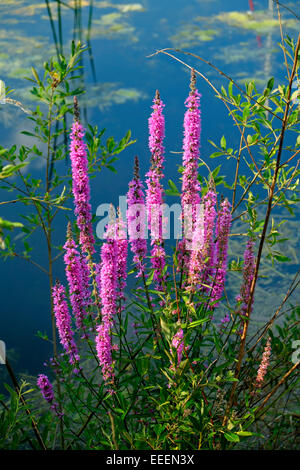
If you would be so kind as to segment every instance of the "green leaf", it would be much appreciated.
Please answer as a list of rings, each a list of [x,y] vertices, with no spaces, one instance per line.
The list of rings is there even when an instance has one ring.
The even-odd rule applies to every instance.
[[[292,259],[288,257],[281,254],[274,254],[274,257],[277,261],[282,262],[290,262],[291,260]]]
[[[24,162],[16,165],[7,165],[3,167],[1,172],[0,173],[0,179],[2,179],[7,178],[11,176],[20,169],[26,166],[29,163]]]
[[[247,141],[248,145],[251,145],[252,141],[252,137],[249,133],[247,136]]]
[[[228,431],[226,432],[224,432],[224,437],[230,442],[239,442],[240,440],[239,436],[235,433]]]
[[[223,150],[227,149],[226,148],[226,140],[224,135],[223,135],[220,141],[220,145]]]
[[[211,154],[210,157],[211,158],[215,158],[221,156],[225,155],[224,154],[223,152],[215,152]]]
[[[243,437],[252,436],[253,434],[252,432],[248,431],[240,431],[236,432],[237,435]]]
[[[166,191],[167,194],[173,196],[180,196],[180,193],[177,187],[173,181],[172,180],[168,180],[168,185],[170,189]]]
[[[206,318],[194,321],[188,324],[187,328],[189,329],[191,328],[195,328],[195,327],[200,325],[209,321],[211,319],[208,317]]]
[[[248,117],[250,114],[250,104],[248,104],[244,107],[243,114],[243,121],[246,121]]]
[[[161,328],[163,333],[165,334],[166,338],[170,338],[171,337],[170,328],[168,324],[162,319],[162,316],[160,319]]]
[[[5,220],[0,217],[0,229],[6,229],[10,230],[14,228],[22,228],[23,226],[23,224],[18,222],[12,222]]]

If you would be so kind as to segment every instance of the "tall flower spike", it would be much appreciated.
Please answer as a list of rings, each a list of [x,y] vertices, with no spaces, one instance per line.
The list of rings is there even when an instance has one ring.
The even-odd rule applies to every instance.
[[[200,185],[198,179],[198,169],[200,153],[201,119],[200,104],[201,95],[196,88],[196,77],[194,69],[192,69],[189,95],[185,102],[187,109],[184,118],[183,161],[182,186],[181,202],[184,221],[184,216],[190,205],[192,220],[186,222],[191,224],[195,223],[196,219],[197,204],[200,204]],[[189,227],[187,230],[191,229],[193,227]]]
[[[61,414],[58,409],[58,405],[55,401],[55,398],[53,388],[51,383],[50,382],[48,377],[44,374],[40,374],[37,379],[37,384],[45,401],[49,404],[51,409],[55,412],[55,414],[60,418]]]
[[[86,306],[87,302],[86,297],[87,292],[86,291],[85,280],[79,253],[76,245],[73,239],[71,224],[69,221],[67,232],[67,240],[64,246],[65,252],[64,258],[66,275],[68,282],[70,294],[70,300],[77,327],[79,329],[84,329],[84,320],[86,316]]]
[[[209,189],[203,198],[203,204],[199,203],[203,210],[197,211],[196,224],[196,228],[194,232],[193,245],[193,250],[191,254],[189,274],[191,286],[193,288],[197,287],[209,292],[211,291],[207,286],[209,282],[209,279],[213,272],[214,254],[213,248],[214,230],[214,226],[216,214],[215,206],[216,204],[217,196],[215,192],[212,188],[212,182],[210,182]]]
[[[147,253],[147,241],[145,237],[146,221],[145,200],[143,190],[143,185],[140,179],[139,172],[139,161],[137,155],[135,158],[134,175],[133,179],[129,184],[129,189],[127,195],[127,219],[129,240],[132,252],[133,252],[133,261],[137,267],[137,277],[141,277],[145,271],[145,260]]]
[[[254,245],[254,241],[250,238],[247,242],[246,248],[244,254],[243,280],[240,292],[236,299],[238,302],[242,302],[240,309],[240,314],[245,315],[247,310],[250,294],[251,285],[253,280],[255,267]],[[251,309],[253,303],[254,299],[252,299]]]
[[[116,298],[117,276],[116,268],[117,258],[117,245],[115,231],[115,224],[112,225],[108,225],[106,233],[106,239],[101,248],[101,289],[100,296],[102,300],[102,310],[101,308],[102,319],[112,319],[116,312]]]
[[[209,280],[213,274],[214,258],[214,227],[216,215],[216,211],[215,206],[216,206],[217,196],[210,182],[210,187],[203,199],[204,203],[204,256],[205,264],[204,269],[203,282],[205,285],[209,285]],[[210,293],[210,289],[208,287],[204,287],[204,290]]]
[[[105,382],[113,382],[114,378],[113,364],[112,353],[112,347],[111,334],[112,322],[107,320],[101,323],[97,328],[97,335],[95,341],[97,354],[102,371],[103,378]]]
[[[198,169],[200,153],[201,119],[200,102],[201,95],[196,88],[196,76],[193,68],[191,72],[190,92],[188,97],[185,102],[187,109],[184,116],[183,163],[181,203],[183,230],[183,238],[178,244],[178,259],[179,265],[178,269],[187,275],[189,270],[190,251],[193,246],[189,246],[192,242],[197,216],[197,207],[200,203],[200,185],[198,179]]]
[[[230,204],[226,198],[221,204],[221,206],[218,215],[216,230],[215,260],[215,267],[212,278],[212,285],[211,294],[210,298],[213,303],[211,307],[214,308],[218,305],[218,302],[222,296],[224,288],[227,269],[227,263],[228,241],[231,223],[231,219]]]
[[[72,365],[77,364],[80,358],[77,349],[77,347],[74,340],[73,333],[71,326],[71,319],[68,307],[65,296],[65,288],[58,281],[52,289],[53,304],[54,306],[54,312],[56,320],[56,325],[59,333],[60,341],[62,345],[69,357],[69,361]]]
[[[85,130],[79,121],[79,111],[77,99],[74,96],[74,112],[75,118],[71,132],[70,155],[72,170],[72,188],[74,197],[75,209],[75,213],[77,217],[77,225],[80,231],[80,243],[84,252],[90,255],[94,252],[94,239],[92,225],[92,218],[90,200],[90,189],[88,173],[88,162],[86,149],[86,145],[84,139]]]
[[[163,215],[161,209],[163,202],[163,189],[160,181],[163,176],[164,162],[164,150],[163,141],[165,134],[165,121],[163,113],[164,104],[160,98],[159,92],[157,90],[152,107],[153,111],[149,119],[149,146],[151,154],[151,167],[147,175],[146,205],[147,207],[148,221],[152,239],[150,243],[154,246],[151,251],[151,261],[154,272],[153,278],[156,283],[156,289],[162,290],[165,277],[163,273],[165,265],[165,252],[163,244]]]
[[[201,288],[201,281],[203,277],[204,273],[204,263],[205,259],[204,246],[204,213],[203,204],[198,204],[200,209],[197,213],[195,224],[193,232],[192,245],[190,254],[189,267],[189,290],[194,291]]]
[[[108,224],[106,235],[107,237],[101,248],[101,263],[100,280],[101,288],[100,295],[102,303],[101,314],[102,319],[100,325],[97,326],[96,347],[97,354],[102,371],[103,377],[106,382],[113,382],[114,378],[112,354],[113,346],[112,347],[111,332],[113,323],[113,319],[116,313],[117,306],[116,302],[117,296],[117,258],[118,252],[116,236],[116,226],[114,222],[112,225]]]
[[[261,363],[258,370],[256,380],[256,387],[259,388],[262,386],[269,365],[271,353],[271,342],[270,337],[269,337],[263,353]]]
[[[116,297],[120,304],[125,298],[124,291],[126,287],[127,269],[128,242],[126,237],[125,226],[124,220],[122,222],[120,212],[118,216],[117,227],[117,257],[116,266],[117,286],[117,290]]]

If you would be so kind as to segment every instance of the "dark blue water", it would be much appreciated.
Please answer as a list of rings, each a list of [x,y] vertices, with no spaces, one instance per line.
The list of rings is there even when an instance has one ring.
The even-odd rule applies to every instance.
[[[166,180],[170,178],[178,182],[177,166],[182,157],[174,152],[180,152],[182,145],[182,123],[184,111],[184,101],[188,93],[189,76],[186,68],[169,57],[163,55],[147,58],[159,48],[174,47],[193,52],[212,62],[240,83],[246,79],[255,78],[259,86],[263,86],[271,76],[275,76],[275,84],[285,76],[283,58],[278,44],[280,37],[278,25],[274,25],[276,9],[272,10],[272,1],[262,0],[254,1],[256,25],[250,28],[243,20],[249,8],[248,0],[189,0],[142,0],[129,6],[126,2],[94,2],[90,35],[94,67],[86,52],[84,58],[84,75],[86,94],[80,101],[86,108],[87,121],[107,130],[106,135],[120,139],[130,128],[137,143],[122,153],[116,167],[117,175],[106,170],[92,181],[92,203],[94,212],[100,203],[111,202],[117,207],[119,195],[125,195],[131,175],[134,155],[139,155],[142,175],[147,171],[149,162],[147,122],[155,90],[159,89],[165,105],[166,125]],[[4,340],[16,361],[17,369],[36,373],[43,370],[43,361],[48,358],[51,346],[35,336],[38,330],[50,332],[48,277],[25,261],[18,259],[0,261],[1,288],[0,339]],[[13,97],[34,108],[29,93],[29,84],[22,77],[30,75],[30,68],[33,64],[39,71],[43,61],[55,54],[54,36],[45,1],[2,1],[0,7],[0,78],[15,91]],[[216,99],[212,90],[203,80],[198,80],[198,87],[202,95],[202,134],[201,157],[213,168],[222,162],[207,158],[214,151],[208,140],[219,142],[224,133],[231,147],[238,145],[239,133],[233,127],[224,105]],[[31,144],[30,139],[20,134],[20,130],[30,130],[30,123],[18,108],[4,104],[0,110],[0,133],[2,146]],[[62,49],[68,55],[74,32],[74,11],[61,5]],[[223,84],[227,87],[226,80],[206,64],[177,53],[180,58],[201,71],[219,88]],[[45,266],[46,260],[45,241],[39,233],[32,238],[33,259]],[[86,0],[81,2],[81,31],[75,31],[75,38],[86,42],[90,2]],[[283,8],[284,31],[295,37],[299,29],[299,21]],[[20,220],[21,206],[1,206],[1,217],[16,221]],[[61,215],[55,226],[55,243],[63,244],[66,225],[65,219]],[[57,1],[49,2],[58,41]],[[230,162],[224,159],[222,173],[233,181],[233,169]],[[39,177],[44,171],[43,162],[34,162],[29,171]],[[268,288],[271,296],[272,287],[287,281],[286,274],[279,273]],[[58,261],[54,267],[55,277],[64,280],[62,261]],[[288,6],[300,16],[299,1],[289,1]],[[11,196],[1,191],[0,200],[7,200]],[[295,271],[297,252],[290,273]],[[65,172],[64,162],[59,168]]]

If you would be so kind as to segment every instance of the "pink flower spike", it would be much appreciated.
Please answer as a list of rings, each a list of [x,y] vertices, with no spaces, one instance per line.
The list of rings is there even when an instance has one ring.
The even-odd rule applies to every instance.
[[[195,223],[196,217],[196,208],[200,201],[200,185],[198,179],[198,169],[200,153],[201,118],[200,103],[201,95],[196,88],[196,78],[194,70],[192,69],[189,95],[185,102],[187,109],[184,119],[183,161],[182,186],[181,204],[183,213],[184,215],[186,206],[192,206],[192,223]]]
[[[107,320],[101,323],[97,328],[96,344],[96,348],[97,354],[102,371],[103,378],[105,382],[112,381],[114,377],[113,368],[112,354],[111,331],[111,322]]]
[[[116,296],[119,303],[119,311],[124,309],[120,306],[122,301],[126,300],[125,299],[124,291],[126,287],[127,269],[128,242],[126,236],[125,227],[124,223],[119,216],[117,223],[117,258],[116,265],[117,285],[117,289]]]
[[[191,70],[190,92],[188,97],[185,102],[187,109],[184,116],[184,122],[183,157],[182,164],[183,168],[182,177],[182,189],[181,198],[182,218],[184,238],[178,244],[178,252],[179,270],[182,270],[184,274],[188,275],[189,268],[190,252],[191,247],[189,245],[192,241],[194,237],[194,233],[197,229],[195,226],[197,218],[197,209],[200,203],[200,185],[198,179],[198,169],[200,154],[201,119],[200,102],[201,95],[196,88],[196,77],[194,69]],[[197,262],[194,258],[193,264]],[[190,269],[194,270],[195,265]]]
[[[70,300],[77,327],[79,329],[84,328],[84,320],[86,316],[87,294],[88,296],[86,284],[85,273],[83,271],[83,267],[77,247],[72,237],[72,232],[71,225],[69,222],[67,233],[67,240],[64,246],[65,252],[64,258],[66,269],[66,276],[69,284]]]
[[[73,336],[73,332],[71,326],[71,319],[68,307],[65,296],[65,289],[58,281],[52,289],[53,307],[56,320],[56,324],[58,331],[61,343],[66,352],[69,356],[69,361],[71,365],[77,364],[80,358],[77,349]]]
[[[105,382],[113,382],[114,376],[113,371],[112,348],[111,331],[114,317],[117,311],[117,277],[118,279],[117,265],[118,249],[116,224],[112,223],[107,225],[106,240],[103,244],[101,250],[101,263],[100,278],[98,284],[101,288],[100,295],[102,303],[101,314],[101,323],[97,326],[96,347],[97,354],[102,371],[103,378]]]
[[[50,405],[50,407],[58,417],[62,416],[58,409],[58,405],[55,401],[55,398],[53,388],[51,383],[50,382],[48,377],[44,374],[40,374],[37,379],[37,384],[45,401]]]
[[[163,271],[165,264],[165,252],[163,244],[163,215],[161,209],[163,202],[163,188],[160,181],[163,177],[164,161],[164,150],[163,141],[165,134],[165,121],[163,113],[164,104],[160,98],[159,92],[156,91],[153,107],[153,111],[149,119],[149,147],[151,154],[151,167],[147,175],[146,203],[149,228],[151,231],[151,244],[154,245],[151,252],[151,261],[154,272],[153,278],[156,282],[156,290],[163,290],[163,286],[165,278]]]
[[[145,259],[147,255],[147,241],[145,238],[146,221],[145,200],[143,190],[143,185],[140,179],[139,172],[139,162],[138,157],[135,157],[134,179],[129,184],[129,189],[127,195],[127,215],[128,231],[130,246],[133,253],[133,261],[137,268],[137,273],[136,277],[142,277],[146,266]]]
[[[75,120],[72,126],[71,134],[70,155],[72,171],[72,188],[74,197],[75,209],[75,213],[77,217],[77,225],[80,231],[80,243],[84,252],[90,255],[94,253],[94,245],[95,241],[93,236],[91,207],[90,202],[90,189],[88,173],[88,162],[86,149],[86,145],[84,141],[84,137],[85,131],[79,121],[79,113],[77,100],[74,96],[74,108]]]
[[[245,315],[247,311],[250,295],[250,291],[254,275],[255,267],[254,245],[254,241],[250,238],[247,243],[244,256],[243,281],[240,292],[236,299],[237,301],[242,302],[240,313],[243,315]],[[254,299],[252,298],[251,310]]]
[[[211,301],[215,303],[211,307],[215,308],[222,296],[224,288],[227,269],[227,263],[228,241],[230,230],[231,224],[231,220],[230,203],[226,198],[222,203],[219,211],[216,229],[216,240],[217,240],[215,248],[215,266],[213,274],[213,285],[211,291]]]
[[[265,375],[266,375],[270,360],[271,352],[271,342],[270,337],[269,337],[266,344],[262,357],[261,363],[258,370],[256,380],[256,387],[259,388],[261,387],[264,381]]]

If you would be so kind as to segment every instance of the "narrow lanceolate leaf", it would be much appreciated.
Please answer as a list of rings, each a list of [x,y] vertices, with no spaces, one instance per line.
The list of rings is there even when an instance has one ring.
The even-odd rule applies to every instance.
[[[228,432],[224,432],[224,437],[230,442],[239,442],[240,440],[239,436],[236,434],[232,432],[226,431]]]
[[[24,167],[28,164],[24,162],[16,165],[7,165],[3,167],[0,173],[0,179],[2,179],[7,178],[11,176],[15,173],[20,169]]]

